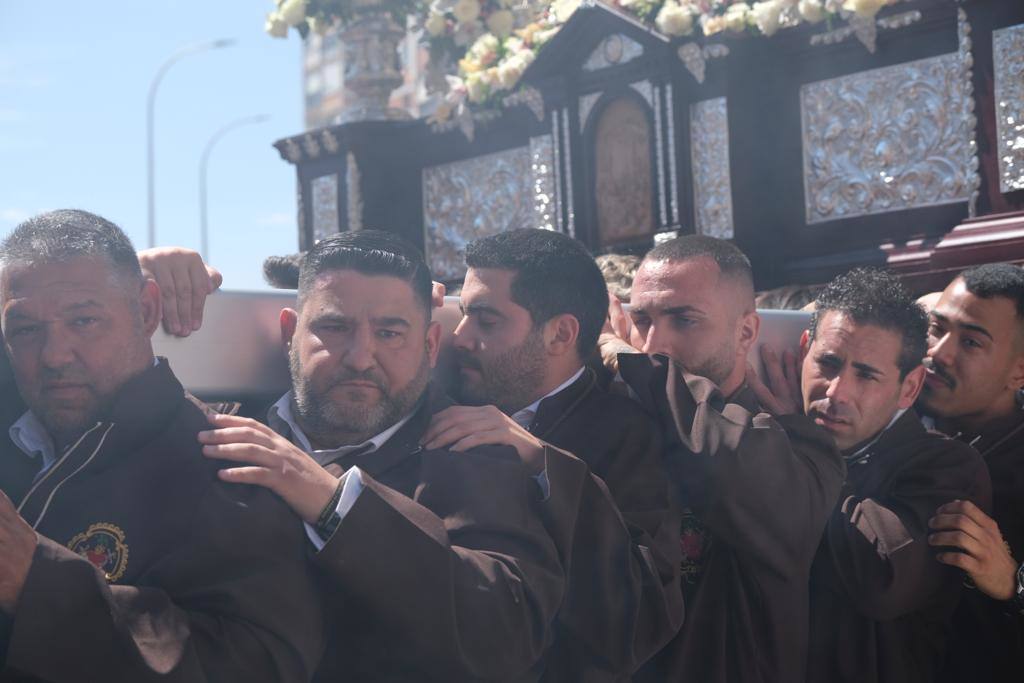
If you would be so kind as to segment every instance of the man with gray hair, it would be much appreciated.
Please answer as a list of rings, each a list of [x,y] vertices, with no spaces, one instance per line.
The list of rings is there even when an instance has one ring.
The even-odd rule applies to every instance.
[[[161,319],[161,296],[156,282],[144,279],[130,241],[114,223],[84,211],[64,210],[42,214],[23,223],[0,245],[2,330],[17,385],[28,408],[13,424],[0,446],[0,625],[6,658],[3,676],[32,681],[114,680],[119,681],[308,681],[322,645],[322,614],[312,578],[305,567],[302,527],[279,500],[262,489],[220,483],[216,463],[202,457],[195,435],[207,424],[203,406],[186,394],[164,359],[154,359],[150,338]]]

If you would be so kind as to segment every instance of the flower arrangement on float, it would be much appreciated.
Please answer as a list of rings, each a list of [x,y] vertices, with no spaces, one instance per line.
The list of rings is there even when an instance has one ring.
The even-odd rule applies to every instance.
[[[463,114],[467,105],[478,107],[492,105],[511,91],[544,44],[561,28],[580,4],[578,0],[362,0],[385,3],[394,16],[412,16],[423,31],[423,41],[429,46],[432,90],[441,91],[445,97],[432,118],[437,122]],[[900,0],[606,0],[609,4],[631,14],[668,37],[745,33],[772,37],[780,28],[824,22],[870,20],[884,7]],[[267,19],[267,33],[282,38],[292,26],[304,36],[311,30],[320,30],[346,20],[345,8],[361,0],[277,0],[279,6]]]

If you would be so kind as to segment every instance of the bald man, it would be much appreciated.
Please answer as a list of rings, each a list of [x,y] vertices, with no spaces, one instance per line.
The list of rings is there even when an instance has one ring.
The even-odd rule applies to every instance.
[[[617,343],[619,351],[628,351],[622,336],[641,348],[617,356],[619,371],[642,402],[657,411],[667,431],[666,458],[675,493],[685,510],[680,536],[686,619],[677,638],[639,673],[637,681],[693,680],[708,683],[793,681],[804,680],[808,635],[808,585],[810,568],[824,525],[836,501],[845,469],[833,439],[810,419],[797,413],[798,394],[756,396],[748,382],[746,355],[757,339],[759,326],[749,259],[731,243],[704,236],[685,236],[658,245],[644,258],[633,283],[631,319],[619,327],[620,341],[603,336],[604,354]],[[787,364],[795,376],[795,357],[787,357]]]

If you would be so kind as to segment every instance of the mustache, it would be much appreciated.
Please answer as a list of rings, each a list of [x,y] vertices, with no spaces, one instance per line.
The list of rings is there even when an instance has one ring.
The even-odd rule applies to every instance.
[[[818,413],[831,419],[852,422],[854,416],[845,408],[837,405],[827,398],[823,398],[810,403],[808,411],[808,414]]]
[[[467,351],[463,350],[458,350],[455,357],[456,361],[459,366],[474,369],[480,371],[482,370],[482,366],[481,362]]]
[[[378,372],[372,369],[361,371],[353,371],[345,370],[341,371],[331,378],[328,387],[333,387],[348,382],[356,381],[372,383],[382,391],[386,391],[388,386],[386,379]]]
[[[933,373],[949,385],[951,389],[955,389],[957,384],[956,380],[952,376],[943,366],[935,362],[933,358],[927,357],[922,361],[925,368]]]

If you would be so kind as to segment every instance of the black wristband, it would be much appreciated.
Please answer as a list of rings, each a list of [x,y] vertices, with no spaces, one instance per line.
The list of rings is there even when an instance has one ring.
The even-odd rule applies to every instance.
[[[318,532],[322,537],[321,529],[325,528],[329,523],[331,519],[336,513],[336,509],[340,499],[343,487],[343,482],[339,481],[332,496],[322,509],[314,526]]]

